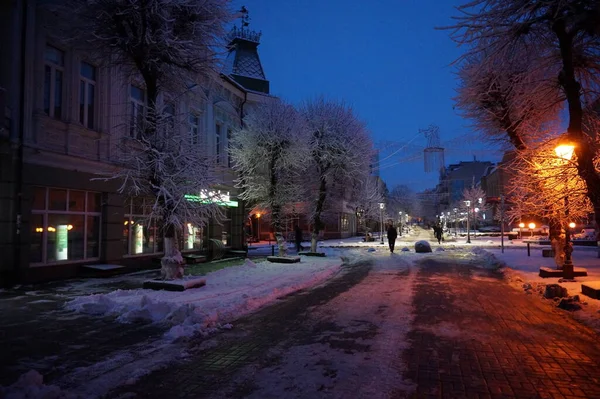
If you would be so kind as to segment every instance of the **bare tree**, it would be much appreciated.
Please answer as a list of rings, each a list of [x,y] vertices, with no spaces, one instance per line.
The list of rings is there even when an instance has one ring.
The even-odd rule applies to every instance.
[[[239,197],[261,208],[268,209],[271,214],[271,224],[276,234],[279,250],[279,256],[285,256],[287,250],[282,231],[282,224],[287,205],[301,201],[304,190],[301,180],[300,174],[309,161],[309,152],[307,131],[303,120],[292,106],[280,100],[274,100],[256,108],[244,118],[244,127],[233,133],[231,151],[234,167],[240,174],[237,185],[242,191]]]
[[[560,104],[568,113],[568,127],[565,137],[575,145],[575,164],[578,174],[585,183],[586,194],[594,208],[597,226],[600,226],[600,172],[597,167],[598,149],[595,134],[591,135],[584,130],[585,108],[596,104],[600,79],[600,2],[596,0],[559,0],[537,1],[505,0],[474,0],[458,8],[461,13],[453,27],[455,41],[468,47],[461,61],[474,67],[471,56],[480,60],[482,65],[497,73],[499,68],[519,73],[522,68],[522,57],[526,57],[528,65],[524,80],[538,83],[541,87],[550,88],[555,87],[560,90],[546,90],[547,99],[540,98],[541,91],[528,92],[527,86],[516,85],[516,95],[504,97],[509,103],[504,110],[514,110],[515,98],[525,99],[523,103],[532,105],[532,112],[552,110],[552,104]],[[524,129],[509,132],[506,126],[514,126],[514,122],[500,127],[515,137],[510,140],[519,149],[518,142],[527,142],[526,137],[531,133]],[[486,84],[478,88],[470,96],[485,96]],[[537,107],[538,100],[549,106]],[[501,89],[502,94],[511,93],[505,89]],[[469,81],[466,86],[477,87]],[[476,100],[466,102],[476,104]],[[554,117],[550,112],[548,118]]]
[[[124,178],[126,183],[121,188],[121,192],[150,194],[155,198],[152,214],[159,215],[162,220],[165,240],[165,254],[162,260],[163,276],[169,278],[182,277],[182,261],[177,242],[177,231],[181,226],[183,215],[190,216],[189,212],[177,209],[185,204],[184,193],[176,185],[196,190],[208,190],[212,180],[209,172],[206,179],[196,180],[200,184],[190,188],[182,175],[188,173],[200,178],[198,170],[191,172],[183,167],[197,168],[203,173],[208,165],[203,160],[197,165],[190,164],[191,157],[180,144],[175,144],[176,135],[172,138],[165,137],[169,132],[160,130],[169,115],[159,103],[159,93],[167,91],[177,93],[187,90],[192,82],[199,80],[215,67],[217,48],[224,33],[224,25],[230,18],[226,0],[96,0],[92,1],[54,0],[45,6],[58,15],[54,31],[61,36],[61,40],[85,51],[98,61],[118,66],[119,70],[143,80],[147,105],[138,120],[131,120],[135,143],[132,154],[138,162],[124,166],[133,170],[126,172],[119,172],[114,176]],[[197,206],[194,211],[202,213],[201,220],[216,214],[210,207]]]
[[[464,189],[462,195],[463,199],[461,208],[466,210],[473,225],[476,226],[478,222],[481,218],[485,211],[489,209],[486,199],[485,192],[479,187],[473,187]],[[468,206],[467,204],[465,201],[468,201]]]
[[[334,190],[335,186],[341,184],[345,187],[351,187],[355,182],[366,183],[369,173],[369,164],[372,152],[372,143],[363,123],[358,120],[351,108],[342,103],[324,99],[322,97],[305,103],[301,111],[310,132],[310,154],[309,173],[305,174],[305,183],[309,191],[309,197],[313,204],[310,216],[312,227],[311,251],[316,252],[319,233],[324,227],[322,216],[328,202],[334,200],[336,192],[341,193],[343,197],[337,197],[338,201],[342,199],[347,190]]]

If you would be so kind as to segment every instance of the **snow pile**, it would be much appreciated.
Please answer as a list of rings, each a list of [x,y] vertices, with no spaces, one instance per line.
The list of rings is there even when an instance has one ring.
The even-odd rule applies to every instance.
[[[11,399],[36,399],[40,398],[47,399],[78,399],[79,397],[63,391],[58,387],[53,385],[43,385],[43,376],[34,370],[30,370],[29,372],[22,374],[18,380],[13,384],[6,388],[0,387],[0,398]]]
[[[471,249],[471,253],[477,256],[477,261],[478,265],[486,269],[496,269],[501,268],[507,266],[503,261],[498,259],[490,252],[480,247],[475,247]]]
[[[292,265],[284,265],[268,262],[255,263],[247,260],[243,265],[230,267],[206,275],[207,283],[205,287],[187,290],[183,292],[157,291],[144,289],[128,290],[118,290],[105,294],[97,294],[79,297],[67,303],[66,308],[79,312],[99,316],[113,316],[121,323],[141,322],[162,323],[172,326],[164,337],[170,340],[191,336],[197,333],[206,334],[210,333],[236,318],[249,313],[289,293],[318,284],[334,275],[341,267],[342,261],[338,258],[315,258]]]

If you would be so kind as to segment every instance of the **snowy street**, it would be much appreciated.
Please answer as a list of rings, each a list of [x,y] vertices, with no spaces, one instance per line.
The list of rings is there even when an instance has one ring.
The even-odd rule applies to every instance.
[[[2,346],[10,348],[2,358],[2,382],[14,398],[272,398],[423,397],[467,397],[474,392],[485,397],[600,397],[598,333],[575,319],[597,326],[599,301],[585,298],[581,312],[567,312],[556,308],[556,303],[519,286],[525,281],[535,284],[557,283],[557,278],[538,283],[533,273],[543,259],[537,247],[530,258],[518,240],[500,254],[496,239],[478,237],[475,245],[467,248],[461,240],[433,245],[433,253],[415,254],[414,241],[430,238],[431,231],[417,229],[397,241],[397,253],[390,254],[386,244],[364,243],[357,238],[322,242],[321,248],[329,255],[325,258],[303,257],[300,264],[286,265],[247,261],[208,266],[207,286],[179,293],[139,289],[152,271],[103,279],[84,279],[2,291]],[[590,270],[589,279],[598,279],[596,252],[576,251],[576,261]],[[574,296],[578,283],[565,283]],[[21,376],[21,386],[12,384]]]
[[[477,267],[477,262],[459,253],[438,253],[412,265],[400,256],[383,252],[378,252],[366,263],[358,264],[327,286],[287,298],[284,302],[245,320],[238,328],[218,337],[206,351],[200,351],[191,362],[181,367],[162,370],[131,387],[125,387],[112,397],[135,393],[135,397],[292,398],[411,397],[466,397],[473,392],[487,397],[562,397],[571,396],[595,398],[600,396],[600,383],[596,377],[600,359],[596,333],[583,326],[575,326],[568,315],[501,282],[502,274]]]

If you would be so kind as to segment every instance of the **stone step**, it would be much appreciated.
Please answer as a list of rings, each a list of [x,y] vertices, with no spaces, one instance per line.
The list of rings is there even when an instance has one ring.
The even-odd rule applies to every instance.
[[[539,272],[539,276],[543,278],[551,278],[549,277],[562,278],[563,276],[563,269],[557,269],[546,267],[540,267]],[[580,277],[587,276],[587,270],[584,268],[574,267],[574,277]]]
[[[589,281],[581,284],[582,289],[581,287],[582,294],[592,298],[595,299],[600,299],[600,281]]]

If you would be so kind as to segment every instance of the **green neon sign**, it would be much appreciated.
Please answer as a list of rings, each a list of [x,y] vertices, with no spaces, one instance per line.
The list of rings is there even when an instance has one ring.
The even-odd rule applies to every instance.
[[[196,202],[208,204],[213,203],[222,206],[234,207],[238,207],[238,201],[232,201],[230,200],[226,201],[222,201],[212,198],[205,198],[195,195],[186,194],[184,197],[187,200],[192,202]]]

